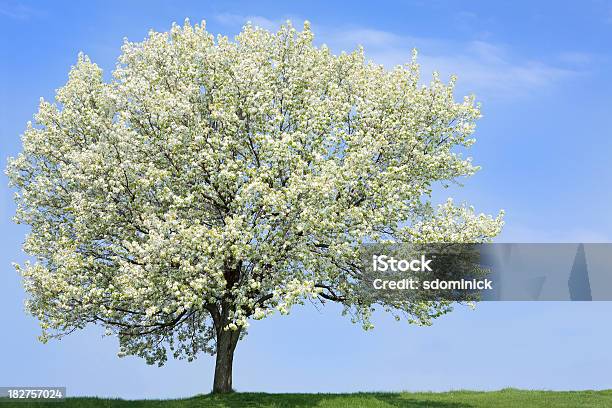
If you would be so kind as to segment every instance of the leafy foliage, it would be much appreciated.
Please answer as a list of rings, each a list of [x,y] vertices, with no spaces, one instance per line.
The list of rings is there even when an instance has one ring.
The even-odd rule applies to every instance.
[[[369,328],[374,305],[359,297],[354,288],[360,272],[355,263],[361,242],[482,242],[500,233],[503,219],[475,213],[471,207],[455,206],[451,200],[436,209],[431,204],[432,188],[472,175],[478,169],[459,152],[473,143],[471,136],[480,114],[472,96],[456,102],[453,96],[454,79],[446,85],[435,75],[428,87],[420,84],[416,53],[412,63],[389,70],[365,61],[362,49],[335,56],[326,46],[316,47],[308,23],[300,33],[288,23],[275,34],[247,24],[234,41],[207,33],[204,24],[192,26],[187,22],[164,33],[152,32],[143,43],[125,43],[112,80],[105,83],[101,69],[81,54],[54,103],[42,100],[34,124],[29,124],[23,136],[23,153],[10,160],[7,172],[18,192],[16,221],[32,226],[24,247],[38,262],[19,266],[30,296],[27,309],[41,321],[44,339],[61,336],[96,322],[121,339],[121,354],[141,355],[150,363],[164,363],[169,351],[175,357],[192,359],[201,351],[214,353],[214,341],[222,330],[244,333],[250,319],[261,319],[276,311],[284,314],[306,299],[341,302],[354,320]],[[419,324],[430,324],[432,319],[451,309],[445,302],[396,303],[380,306]]]

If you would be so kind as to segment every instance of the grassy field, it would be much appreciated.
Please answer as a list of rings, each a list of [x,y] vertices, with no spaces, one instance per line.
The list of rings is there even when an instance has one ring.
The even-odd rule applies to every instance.
[[[361,407],[369,408],[388,407],[395,408],[400,407],[413,408],[420,407],[443,408],[466,408],[517,407],[523,408],[540,407],[612,407],[612,390],[600,391],[574,391],[568,392],[526,391],[511,389],[492,392],[483,392],[461,391],[442,393],[366,393],[344,394],[276,394],[254,393],[236,393],[222,396],[206,395],[177,400],[132,400],[85,398],[69,398],[62,402],[41,403],[0,401],[0,408],[16,407],[20,408],[33,407],[66,408],[124,408],[191,408],[200,407],[223,408],[239,408],[243,407],[266,408],[295,407],[299,408],[314,407],[330,408]]]

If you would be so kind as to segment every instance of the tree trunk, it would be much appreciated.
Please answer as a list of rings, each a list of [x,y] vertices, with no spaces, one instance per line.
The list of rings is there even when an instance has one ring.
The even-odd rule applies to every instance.
[[[234,331],[230,330],[225,331],[222,329],[217,330],[216,349],[216,359],[214,379],[213,389],[213,393],[228,393],[233,391],[232,386],[232,372],[234,352],[237,344],[240,332],[239,330]]]

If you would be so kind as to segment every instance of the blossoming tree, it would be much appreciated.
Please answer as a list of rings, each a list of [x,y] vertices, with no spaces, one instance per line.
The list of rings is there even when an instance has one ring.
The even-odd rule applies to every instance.
[[[450,302],[390,302],[378,305],[360,296],[355,287],[360,275],[355,261],[360,243],[393,240],[400,242],[483,242],[496,235],[502,227],[502,213],[495,218],[474,212],[471,207],[455,206],[451,200],[436,208],[431,203],[431,189],[473,174],[478,169],[460,154],[470,144],[479,110],[470,96],[457,103],[453,97],[453,81],[444,85],[435,74],[429,86],[420,85],[417,61],[390,70],[364,61],[363,50],[335,55],[325,46],[316,47],[307,22],[300,33],[288,23],[274,33],[247,24],[234,41],[207,33],[204,24],[192,26],[188,22],[165,33],[152,32],[143,43],[125,43],[111,81],[104,81],[101,69],[81,54],[54,103],[41,100],[38,113],[23,135],[23,152],[10,160],[7,172],[17,191],[17,221],[32,227],[23,248],[38,261],[19,266],[29,297],[26,308],[41,321],[43,340],[58,338],[96,322],[120,340],[120,355],[139,355],[151,363],[164,364],[168,355],[191,360],[201,351],[217,355],[213,392],[231,392],[233,353],[250,320],[262,319],[274,312],[288,314],[292,306],[307,300],[340,302],[355,321],[371,328],[370,315],[376,306],[416,324],[430,324],[432,319],[450,310]]]

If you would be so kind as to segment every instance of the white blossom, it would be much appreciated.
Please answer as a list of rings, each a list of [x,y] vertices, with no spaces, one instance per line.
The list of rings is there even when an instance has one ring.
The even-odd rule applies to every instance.
[[[23,134],[23,152],[9,162],[7,173],[18,191],[16,221],[31,226],[23,249],[38,260],[18,267],[29,295],[28,310],[41,321],[44,341],[97,322],[120,337],[120,355],[134,354],[162,364],[168,356],[192,358],[200,351],[214,352],[214,340],[221,330],[243,333],[249,319],[261,319],[276,311],[285,314],[308,299],[341,302],[352,319],[371,329],[370,316],[377,305],[416,324],[427,324],[451,307],[445,302],[373,305],[360,298],[346,266],[357,257],[359,243],[386,240],[413,242],[480,242],[489,240],[502,229],[502,215],[490,217],[449,201],[436,210],[430,201],[433,187],[473,175],[479,168],[462,155],[470,145],[480,111],[472,96],[454,101],[454,79],[445,85],[436,74],[428,86],[421,85],[417,60],[390,70],[365,61],[362,50],[334,55],[326,46],[316,47],[308,24],[299,32],[288,23],[274,33],[247,24],[235,40],[209,34],[203,25],[185,23],[164,33],[153,32],[141,43],[125,42],[111,81],[105,83],[101,69],[82,54],[53,102],[41,100],[38,112]]]

